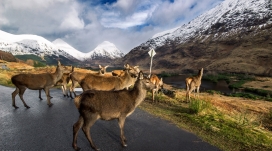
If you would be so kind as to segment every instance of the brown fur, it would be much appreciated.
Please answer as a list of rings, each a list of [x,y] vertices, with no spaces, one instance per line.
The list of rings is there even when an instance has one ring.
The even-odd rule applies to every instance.
[[[79,96],[74,99],[76,107],[78,108],[80,115],[78,121],[74,124],[73,129],[73,143],[72,145],[75,150],[81,149],[77,145],[77,138],[80,127],[83,131],[90,144],[93,149],[98,150],[92,141],[90,131],[91,126],[95,123],[95,121],[99,119],[106,120],[118,119],[121,133],[120,137],[121,137],[122,146],[127,146],[126,141],[123,130],[126,117],[133,113],[136,107],[145,99],[147,90],[150,89],[154,89],[155,85],[151,83],[149,79],[143,79],[143,74],[144,73],[140,72],[137,80],[133,89],[131,90],[109,91],[97,91],[89,90],[84,92]]]
[[[115,90],[121,90],[130,86],[131,84],[132,86],[135,82],[136,77],[137,73],[135,70],[126,70],[124,75],[120,77],[112,76],[108,77],[106,76],[99,76],[90,74],[85,77],[81,82],[80,84],[83,90],[83,91],[90,90],[102,90],[106,91]]]
[[[152,92],[152,99],[153,103],[155,100],[154,95],[155,97],[155,93],[158,93],[159,89],[163,89],[163,82],[162,77],[160,80],[157,75],[152,74],[150,78],[150,81],[154,84],[156,85],[156,89],[153,89]]]
[[[190,95],[192,91],[196,89],[196,92],[199,97],[199,89],[201,84],[201,80],[203,75],[203,69],[202,67],[200,71],[199,69],[198,75],[193,77],[191,77],[191,81],[188,85],[187,88],[186,97],[186,101],[189,102],[190,100]]]
[[[64,97],[67,96],[68,98],[67,86],[70,81],[70,74],[74,71],[74,67],[72,67],[72,69],[70,73],[64,73],[62,77],[55,85],[56,86],[61,86]],[[39,90],[39,96],[40,100],[44,100],[41,98],[41,90]]]
[[[73,98],[72,93],[72,91],[75,97],[76,95],[76,94],[74,90],[77,84],[80,84],[83,79],[88,75],[94,75],[103,76],[106,72],[106,68],[109,66],[102,67],[104,66],[99,65],[100,70],[96,73],[89,73],[77,72],[73,72],[70,74],[70,78],[72,82],[72,85],[70,87],[70,97]]]
[[[140,72],[139,67],[140,66],[135,66],[133,67],[128,64],[124,65],[124,70],[113,70],[112,72],[112,76],[118,76],[119,77],[124,75],[126,73],[124,71],[129,69],[133,70],[137,70],[136,71],[138,74]]]
[[[43,89],[45,91],[47,98],[47,103],[49,106],[49,107],[53,105],[50,101],[50,98],[49,89],[55,85],[57,81],[59,81],[64,73],[65,73],[69,72],[68,67],[62,66],[59,61],[55,72],[53,73],[30,74],[20,74],[16,75],[11,78],[12,83],[16,86],[16,90],[12,93],[12,104],[14,108],[18,108],[15,103],[15,98],[18,93],[19,93],[20,98],[26,108],[30,108],[29,107],[25,102],[23,98],[23,95],[26,89],[37,90]]]

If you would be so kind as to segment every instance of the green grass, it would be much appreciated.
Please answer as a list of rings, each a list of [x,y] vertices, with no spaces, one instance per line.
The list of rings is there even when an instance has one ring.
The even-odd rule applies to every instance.
[[[256,120],[250,113],[246,111],[236,115],[236,117],[231,118],[218,110],[212,105],[208,99],[198,100],[200,99],[192,99],[192,102],[190,104],[181,102],[185,98],[177,98],[171,99],[163,95],[156,98],[158,103],[151,103],[151,101],[146,101],[141,104],[140,108],[150,113],[167,120],[171,121],[179,127],[187,130],[197,135],[207,142],[223,150],[227,151],[254,150],[263,151],[272,150],[272,134],[259,128],[262,122],[262,119]],[[147,99],[151,100],[151,94],[148,94]],[[272,108],[269,116],[272,120]]]

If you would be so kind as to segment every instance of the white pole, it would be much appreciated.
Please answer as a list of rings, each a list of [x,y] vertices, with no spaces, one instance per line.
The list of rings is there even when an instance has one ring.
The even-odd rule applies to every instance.
[[[153,57],[152,55],[151,59],[150,68],[150,73],[149,78],[151,75],[152,63]],[[151,55],[153,52],[152,50],[152,52]]]

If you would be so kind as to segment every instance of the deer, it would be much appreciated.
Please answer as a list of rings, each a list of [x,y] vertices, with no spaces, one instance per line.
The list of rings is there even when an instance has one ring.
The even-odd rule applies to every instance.
[[[139,70],[139,66],[136,66],[132,67],[127,63],[128,64],[124,65],[124,70],[113,70],[112,72],[112,76],[119,76],[119,77],[125,73],[123,72],[127,69],[134,68],[139,74],[140,68]]]
[[[143,102],[146,96],[147,90],[155,89],[155,85],[148,79],[143,77],[143,73],[144,72],[140,71],[136,80],[135,85],[131,90],[125,90],[127,89],[116,91],[105,91],[89,90],[85,91],[74,99],[74,103],[80,114],[78,121],[73,125],[73,138],[72,147],[76,150],[81,150],[77,145],[77,139],[79,130],[81,127],[83,131],[91,146],[95,150],[99,150],[95,145],[92,140],[90,132],[91,128],[98,119],[105,120],[109,120],[118,119],[118,123],[120,128],[120,132],[121,144],[123,147],[127,147],[126,140],[124,133],[124,124],[127,117],[132,114],[137,107]]]
[[[186,102],[190,102],[190,95],[192,91],[196,89],[197,96],[199,97],[199,89],[201,84],[201,80],[203,75],[203,68],[201,68],[196,76],[191,77],[192,79],[190,83],[189,83],[187,88],[185,89],[187,89],[186,96]]]
[[[189,86],[191,82],[193,79],[193,77],[188,77],[185,79],[186,91],[190,90],[189,89]],[[192,92],[194,92],[196,90],[194,89]]]
[[[138,72],[133,68],[130,68],[125,70],[123,75],[119,77],[117,76],[99,76],[91,74],[86,75],[86,77],[79,83],[83,90],[83,91],[90,90],[101,90],[106,91],[119,90],[126,89],[135,83]]]
[[[30,108],[25,102],[23,98],[23,95],[26,89],[37,90],[43,89],[45,91],[47,98],[47,104],[50,108],[53,105],[50,100],[51,98],[49,89],[53,87],[61,78],[64,73],[68,73],[69,71],[68,67],[61,65],[60,61],[58,61],[58,64],[54,73],[47,73],[35,74],[31,73],[25,74],[18,74],[11,77],[11,81],[16,87],[15,91],[12,94],[12,106],[16,109],[18,108],[15,103],[15,98],[18,93],[21,100],[26,108]]]
[[[70,75],[73,71],[74,73],[74,68],[72,65],[72,68],[70,72],[68,73],[63,73],[63,74],[62,78],[58,81],[57,82],[55,85],[56,86],[61,86],[64,97],[65,97],[67,96],[68,98],[67,86],[70,81]],[[43,89],[40,89],[39,92],[39,96],[40,100],[44,100],[41,98],[41,90]],[[50,97],[52,98],[51,95]]]
[[[107,66],[103,66],[99,65],[100,70],[96,73],[89,73],[77,72],[73,72],[70,74],[70,78],[72,82],[72,85],[71,85],[69,90],[70,94],[70,98],[73,98],[72,93],[72,91],[75,97],[76,95],[76,94],[74,90],[76,86],[76,84],[81,83],[82,80],[89,74],[103,76],[106,72],[106,68],[107,70],[108,64]]]
[[[153,89],[152,92],[152,100],[153,104],[155,100],[155,92],[157,94],[160,89],[162,90],[163,88],[163,79],[161,78],[159,79],[157,75],[153,74],[150,76],[150,81],[154,84],[156,85],[156,89]]]

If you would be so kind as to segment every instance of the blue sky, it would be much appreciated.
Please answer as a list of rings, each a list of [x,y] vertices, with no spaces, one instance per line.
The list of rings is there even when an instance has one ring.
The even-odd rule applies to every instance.
[[[60,38],[67,42],[79,51],[86,52],[93,50],[96,46],[104,41],[109,41],[115,44],[122,52],[126,53],[137,46],[151,38],[154,34],[177,27],[187,23],[196,17],[208,10],[219,4],[222,0],[141,0],[21,0],[20,3],[16,0],[0,0],[0,30],[15,34],[33,34],[42,36],[50,41]]]

